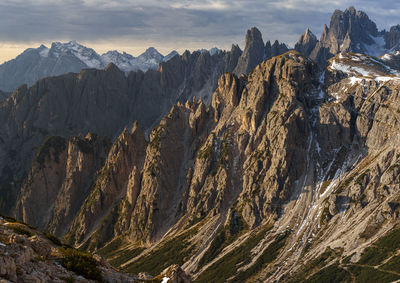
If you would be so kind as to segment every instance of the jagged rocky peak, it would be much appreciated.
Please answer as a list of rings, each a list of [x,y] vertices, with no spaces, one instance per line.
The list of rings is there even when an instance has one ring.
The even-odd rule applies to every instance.
[[[271,46],[270,40],[264,45],[261,32],[255,27],[254,27],[247,31],[245,41],[245,48],[242,54],[239,59],[236,67],[233,72],[234,73],[239,76],[243,74],[246,75],[257,65],[264,60],[269,58],[275,56],[285,53],[289,50],[286,45],[276,40]]]
[[[372,52],[380,52],[379,48],[383,48],[384,40],[378,32],[376,24],[370,20],[367,14],[361,11],[356,11],[355,7],[350,7],[343,12],[337,9],[332,15],[329,29],[325,30],[321,38],[325,46],[329,47],[331,53],[335,54],[341,51],[356,52],[361,52],[373,55]]]
[[[242,54],[234,71],[235,74],[239,75],[243,74],[247,74],[258,64],[264,59],[264,44],[261,32],[255,27],[254,27],[247,31],[245,41],[245,48]]]
[[[164,57],[164,56],[157,51],[154,47],[150,47],[146,49],[145,52],[138,57],[139,60],[149,60],[153,59],[158,62],[162,61]]]
[[[104,68],[105,71],[110,72],[121,72],[121,71],[115,63],[111,62]]]
[[[387,41],[390,36],[383,31],[379,32],[375,23],[371,20],[369,18],[367,14],[361,11],[357,11],[353,6],[344,11],[336,10],[331,17],[329,28],[325,25],[320,41],[315,43],[315,48],[308,55],[321,66],[325,65],[327,59],[341,52],[357,52],[378,57],[388,51],[385,46],[388,46]],[[300,51],[304,49],[305,45],[301,45],[300,39],[295,49]]]
[[[267,59],[276,56],[280,55],[290,50],[288,48],[285,43],[279,43],[278,39],[277,41],[276,39],[272,45],[271,45],[270,41],[267,41],[265,48],[264,59]]]
[[[347,35],[361,42],[364,42],[368,44],[374,43],[371,40],[370,35],[375,37],[378,36],[378,32],[376,24],[372,21],[371,21],[366,13],[362,11],[358,11],[352,6],[343,12],[339,10],[335,10],[335,11],[331,17],[329,32],[339,40],[344,40]]]
[[[240,98],[241,93],[246,81],[246,77],[242,75],[240,80],[235,74],[225,73],[220,78],[218,82],[218,86],[213,96],[212,101],[212,106],[216,113],[215,116],[216,121],[218,121],[223,111],[226,107],[230,108],[235,107],[239,104]]]
[[[309,56],[316,45],[318,41],[317,37],[307,28],[305,32],[301,34],[301,35],[297,43],[296,44],[294,49],[307,56]]]

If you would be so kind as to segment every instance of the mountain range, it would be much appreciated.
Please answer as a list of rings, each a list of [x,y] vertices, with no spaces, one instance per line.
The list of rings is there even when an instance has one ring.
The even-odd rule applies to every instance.
[[[13,91],[20,85],[25,83],[31,86],[38,80],[50,76],[55,76],[69,72],[73,72],[77,73],[86,68],[91,68],[102,69],[112,62],[120,69],[125,72],[140,70],[145,71],[149,69],[157,69],[159,63],[167,61],[179,53],[173,51],[166,56],[161,55],[154,47],[148,48],[144,53],[137,57],[131,55],[124,52],[122,54],[115,50],[107,52],[101,55],[97,54],[93,49],[83,46],[75,41],[71,41],[66,43],[53,42],[50,48],[43,45],[37,48],[30,48],[25,51],[14,59],[6,62],[0,65],[0,89],[4,91]]]
[[[101,256],[121,271],[133,274],[146,273],[146,280],[162,280],[158,275],[172,267],[195,282],[392,282],[400,279],[400,141],[400,60],[398,28],[380,32],[367,15],[351,7],[343,11],[335,10],[319,41],[307,28],[292,51],[279,41],[265,43],[259,30],[255,27],[247,31],[244,50],[233,44],[231,50],[185,52],[159,64],[156,70],[124,72],[112,62],[103,69],[85,69],[79,72],[41,79],[30,87],[20,86],[0,106],[0,211],[59,238],[66,244]],[[22,280],[32,259],[24,262],[20,274],[14,269],[0,270],[0,276]],[[0,234],[0,261],[18,261],[3,253]],[[45,255],[42,264],[52,264],[52,257]],[[9,229],[2,224],[0,232]]]

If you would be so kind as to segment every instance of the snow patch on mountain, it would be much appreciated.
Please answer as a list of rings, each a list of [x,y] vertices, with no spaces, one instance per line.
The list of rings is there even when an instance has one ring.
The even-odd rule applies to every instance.
[[[112,62],[125,72],[140,70],[145,71],[149,69],[157,69],[158,65],[162,62],[166,62],[167,61],[176,55],[179,55],[179,52],[173,51],[166,56],[164,56],[157,51],[154,47],[150,47],[142,54],[136,58],[128,53],[124,52],[122,54],[115,50],[113,51],[109,51],[100,56],[104,66]]]
[[[57,57],[70,54],[74,56],[84,63],[84,64],[90,68],[102,68],[103,66],[102,62],[99,55],[92,49],[84,46],[80,44],[75,41],[71,41],[67,43],[63,43],[57,42],[53,43],[50,51]]]
[[[396,70],[385,64],[385,60],[379,59],[361,54],[347,53],[341,53],[334,57],[330,61],[329,69],[339,71],[345,73],[349,78],[349,83],[354,84],[358,82],[363,79],[372,79],[378,82],[385,82],[391,80],[400,81],[400,72]],[[387,58],[391,58],[388,55]]]
[[[45,58],[48,57],[50,50],[50,49],[43,45],[42,45],[38,48],[39,54],[40,56]]]

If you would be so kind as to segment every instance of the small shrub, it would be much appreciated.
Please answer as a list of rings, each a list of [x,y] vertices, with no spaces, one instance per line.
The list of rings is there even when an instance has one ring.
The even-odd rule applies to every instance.
[[[81,252],[77,250],[68,248],[66,249],[60,249],[64,257],[62,258],[61,263],[65,268],[78,274],[81,275],[87,279],[95,280],[101,282],[102,280],[101,272],[98,268],[97,263],[94,258],[90,254]]]
[[[4,218],[7,222],[13,223],[18,222],[15,218],[7,216],[0,214],[0,217]]]
[[[18,224],[10,224],[6,226],[6,227],[14,231],[15,233],[27,236],[27,237],[31,237],[33,234],[32,232],[27,229],[23,226]]]

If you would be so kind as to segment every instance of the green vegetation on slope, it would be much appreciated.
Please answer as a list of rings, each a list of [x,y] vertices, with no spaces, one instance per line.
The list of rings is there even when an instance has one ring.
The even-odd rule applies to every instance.
[[[329,248],[317,258],[308,264],[288,282],[377,282],[381,283],[392,282],[400,279],[400,256],[396,253],[400,248],[400,229],[396,228],[391,231],[364,250],[358,263],[350,263],[351,256],[344,257],[340,265],[338,259],[341,256]]]
[[[195,228],[193,228],[174,238],[166,241],[165,243],[161,243],[160,247],[139,258],[139,259],[125,267],[124,271],[137,274],[140,272],[148,272],[149,274],[156,275],[160,273],[167,267],[174,264],[182,265],[189,256],[193,254],[194,250],[194,246],[191,246],[190,239],[197,231]],[[134,250],[133,252],[140,254]],[[128,258],[128,255],[125,256]]]
[[[230,244],[234,242],[242,233],[244,231],[248,228],[241,216],[233,210],[231,217],[229,225],[225,226],[219,231],[217,235],[212,242],[210,246],[204,254],[204,256],[199,260],[198,268],[202,267],[215,258],[216,258],[219,253],[226,247]]]
[[[322,282],[326,283],[347,282],[351,282],[352,280],[351,274],[347,271],[339,266],[338,262],[334,262],[336,263],[329,265],[329,266],[322,269],[316,273],[306,280],[303,282],[314,283],[318,283]]]
[[[81,252],[77,250],[68,248],[66,249],[62,249],[60,250],[63,254],[64,257],[62,258],[61,263],[65,268],[85,277],[86,279],[90,279],[95,280],[101,282],[102,278],[100,271],[97,266],[97,263],[90,254]]]
[[[251,256],[251,250],[263,239],[266,234],[271,228],[270,225],[259,232],[252,235],[246,240],[245,240],[243,244],[227,254],[220,259],[205,270],[199,277],[195,282],[201,283],[202,282],[225,282],[229,278],[236,274],[239,266],[249,263]]]
[[[282,234],[277,236],[274,241],[269,245],[257,259],[255,263],[251,267],[240,273],[235,277],[234,282],[243,282],[247,279],[261,271],[264,267],[276,259],[280,252],[280,251],[284,246],[287,238],[290,233],[291,232],[287,231]]]

